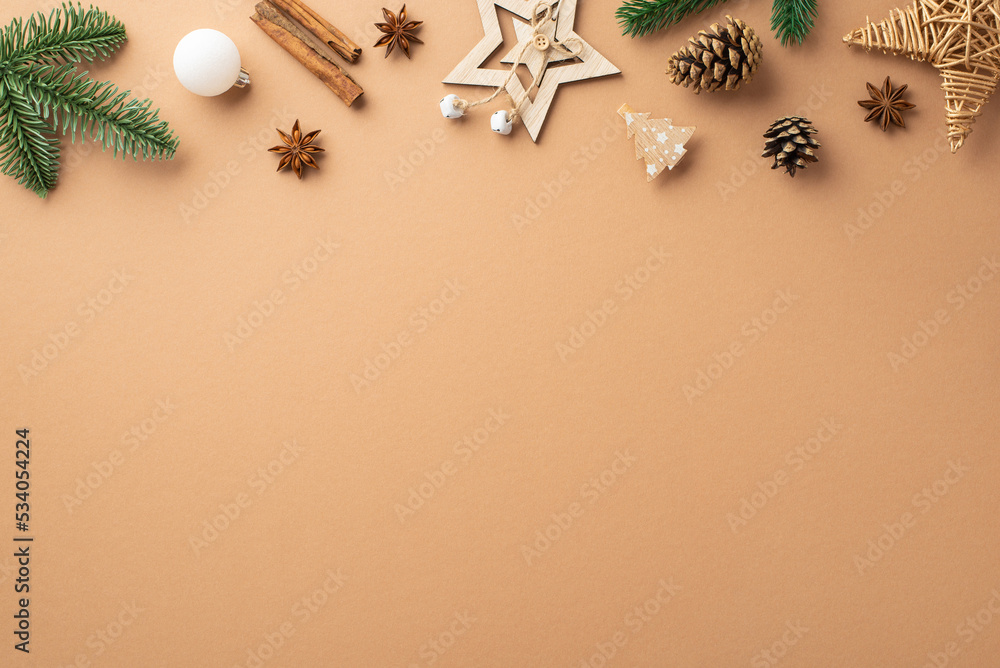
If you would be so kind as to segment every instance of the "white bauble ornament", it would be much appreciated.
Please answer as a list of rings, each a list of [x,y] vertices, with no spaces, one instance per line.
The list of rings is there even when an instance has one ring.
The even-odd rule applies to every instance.
[[[249,73],[241,67],[241,58],[235,43],[226,35],[214,29],[199,29],[188,34],[180,40],[175,50],[173,62],[176,75],[181,84],[192,93],[203,96],[217,96],[235,86],[241,88],[250,83]]]
[[[450,119],[456,119],[464,116],[465,111],[459,108],[454,103],[460,99],[456,94],[449,94],[441,100],[440,105],[441,112],[444,117]]]
[[[505,110],[501,110],[494,113],[491,118],[491,127],[494,132],[504,135],[508,135],[512,132],[513,124],[509,112]]]

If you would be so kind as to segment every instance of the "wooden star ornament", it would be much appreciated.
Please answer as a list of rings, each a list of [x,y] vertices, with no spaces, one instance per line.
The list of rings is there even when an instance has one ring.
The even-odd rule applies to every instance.
[[[533,141],[537,141],[557,88],[561,84],[619,74],[620,70],[594,49],[574,31],[577,0],[559,0],[551,2],[552,12],[542,21],[537,21],[538,3],[533,0],[477,0],[484,30],[484,37],[443,81],[443,83],[497,88],[503,86],[513,100],[521,100],[516,111]],[[514,24],[517,43],[502,59],[502,63],[513,65],[520,55],[520,61],[539,82],[534,100],[529,99],[524,87],[516,76],[508,77],[509,70],[481,68],[482,64],[503,44],[498,9],[506,10],[515,16]],[[547,46],[554,43],[572,47],[572,54]]]
[[[895,55],[905,55],[914,60],[929,62],[940,71],[945,96],[949,143],[954,154],[971,132],[972,124],[996,89],[1000,76],[1000,0],[915,0],[912,5],[891,11],[888,18],[877,24],[868,20],[867,25],[845,36],[844,41],[849,45],[861,45],[867,50],[874,48]]]

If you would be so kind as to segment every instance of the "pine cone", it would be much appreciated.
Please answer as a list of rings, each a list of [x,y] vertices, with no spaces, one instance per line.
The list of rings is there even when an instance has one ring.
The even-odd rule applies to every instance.
[[[762,42],[753,29],[740,20],[727,15],[727,23],[724,28],[715,23],[707,30],[703,30],[689,40],[690,44],[682,48],[671,57],[667,71],[672,83],[689,87],[692,83],[696,94],[704,90],[711,92],[721,89],[738,90],[742,83],[750,81],[757,70],[762,57]]]
[[[780,119],[774,122],[764,135],[766,140],[765,147],[762,157],[776,156],[772,170],[783,166],[793,178],[797,169],[803,169],[810,163],[819,161],[813,150],[822,146],[811,136],[818,133],[809,120],[801,117],[793,116]]]

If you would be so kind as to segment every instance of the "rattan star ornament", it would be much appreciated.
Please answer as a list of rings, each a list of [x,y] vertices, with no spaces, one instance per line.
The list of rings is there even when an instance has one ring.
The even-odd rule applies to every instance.
[[[868,20],[867,25],[845,36],[844,40],[849,46],[857,43],[868,50],[872,48],[932,64],[940,71],[945,96],[949,143],[953,153],[960,148],[971,131],[972,124],[996,89],[1000,75],[1000,0],[915,0],[912,5],[891,11],[888,18],[877,24]]]
[[[509,123],[521,119],[533,142],[537,139],[559,85],[617,74],[621,71],[573,31],[578,0],[550,0],[546,2],[531,0],[477,0],[484,30],[484,37],[442,82],[444,83],[498,88],[497,93],[473,104],[452,98],[461,105],[454,108],[455,115],[462,115],[466,108],[493,100],[503,89],[514,103],[505,128],[501,129],[494,125],[495,132],[509,133]],[[517,44],[501,59],[501,63],[511,65],[510,69],[489,69],[480,67],[503,44],[498,9],[506,10],[515,16],[514,25]],[[524,64],[533,78],[533,83],[526,89],[512,72]],[[532,101],[528,93],[536,87],[537,91]],[[452,106],[443,104],[442,112],[450,111]]]

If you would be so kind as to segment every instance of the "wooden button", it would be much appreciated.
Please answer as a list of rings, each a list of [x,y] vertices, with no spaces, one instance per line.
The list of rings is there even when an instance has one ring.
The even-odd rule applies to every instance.
[[[548,50],[550,46],[550,42],[549,38],[545,35],[541,34],[536,34],[533,40],[533,44],[536,49],[540,51],[544,51]]]

